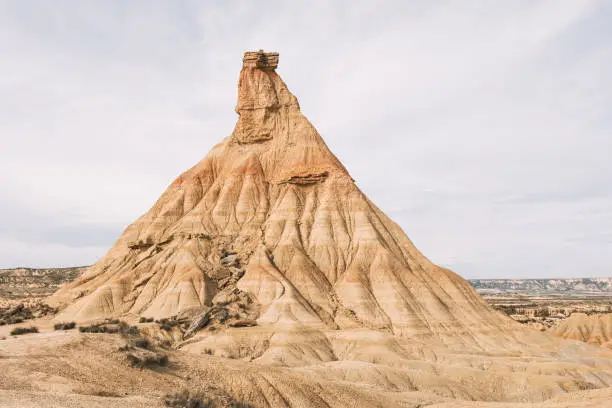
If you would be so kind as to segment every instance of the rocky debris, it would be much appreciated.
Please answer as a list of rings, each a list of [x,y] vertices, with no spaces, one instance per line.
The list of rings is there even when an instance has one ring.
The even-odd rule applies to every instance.
[[[220,253],[219,264],[217,267],[213,269],[211,276],[217,283],[217,289],[225,289],[229,287],[234,287],[240,278],[246,273],[239,257],[236,253],[223,248]]]
[[[210,320],[210,312],[209,314],[210,309],[208,309],[195,318],[187,329],[182,338],[188,338],[193,334],[200,330],[207,325]]]
[[[238,267],[239,265],[238,258],[236,254],[227,254],[220,259],[221,264],[225,266],[235,266],[238,262]]]
[[[130,249],[135,250],[140,250],[149,248],[154,245],[152,241],[147,241],[139,240],[137,241],[132,241],[127,243],[127,247]]]
[[[155,243],[151,237],[147,237],[146,239],[141,239],[134,241],[130,241],[126,244],[128,248],[134,250],[143,250],[148,249],[152,247],[159,250],[163,246],[169,243],[175,238],[174,235],[169,235]],[[179,237],[186,239],[190,239],[195,238],[197,234],[179,234]]]
[[[311,173],[303,175],[296,175],[292,176],[287,179],[281,181],[280,184],[284,184],[286,183],[298,185],[310,185],[324,182],[328,176],[328,171],[324,171],[319,173]]]
[[[257,325],[256,319],[258,314],[257,306],[249,294],[236,288],[227,288],[216,295],[213,301],[213,306],[205,310],[194,319],[184,334],[183,339],[187,339],[199,331],[205,328],[238,327],[249,327]]]
[[[275,52],[265,52],[262,50],[251,52],[245,52],[243,59],[243,68],[257,68],[267,70],[273,70],[277,68],[279,61],[279,53]]]

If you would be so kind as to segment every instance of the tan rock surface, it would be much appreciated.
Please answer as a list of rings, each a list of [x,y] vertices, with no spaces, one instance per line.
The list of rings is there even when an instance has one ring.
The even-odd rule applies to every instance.
[[[48,302],[63,309],[56,320],[82,322],[110,317],[195,317],[192,334],[177,342],[170,360],[178,361],[168,377],[151,374],[159,390],[171,388],[168,384],[189,371],[190,381],[211,381],[230,395],[256,406],[337,407],[423,406],[454,401],[537,403],[567,392],[606,387],[612,385],[612,351],[560,339],[525,328],[487,306],[469,283],[451,271],[434,265],[416,249],[405,233],[364,195],[309,121],[301,114],[299,104],[275,71],[278,55],[247,53],[240,74],[236,110],[239,117],[232,135],[217,144],[203,160],[177,178],[147,213],[128,227],[106,255],[79,278],[61,288]],[[29,353],[21,375],[47,369]],[[90,338],[101,339],[76,333],[68,347],[77,349]],[[94,361],[81,362],[103,377],[105,370]]]
[[[563,338],[583,341],[590,344],[603,346],[612,349],[612,314],[601,314],[587,315],[583,313],[573,313],[569,318],[563,321],[549,331],[554,335]]]
[[[211,304],[218,290],[214,277],[220,248],[235,253],[245,267],[245,274],[237,283],[238,288],[252,295],[260,307],[259,322],[263,324],[325,328],[367,327],[400,335],[423,337],[434,334],[444,336],[459,334],[467,342],[480,346],[473,338],[477,333],[495,331],[510,324],[509,320],[490,310],[467,282],[452,272],[434,265],[418,251],[400,228],[383,214],[357,187],[348,173],[300,111],[298,102],[271,66],[250,64],[254,53],[247,53],[239,81],[237,111],[239,118],[232,135],[219,144],[199,163],[176,179],[149,212],[130,225],[104,258],[94,265],[81,277],[59,291],[50,301],[67,307],[61,318],[80,321],[129,313],[159,318],[172,316]],[[257,54],[264,60],[271,54]]]

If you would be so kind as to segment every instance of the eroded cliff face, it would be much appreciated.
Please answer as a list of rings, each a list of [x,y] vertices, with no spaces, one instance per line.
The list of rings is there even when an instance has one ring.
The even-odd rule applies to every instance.
[[[612,379],[611,351],[563,340],[521,327],[506,317],[489,309],[468,282],[447,269],[435,266],[416,249],[406,235],[358,189],[349,174],[301,112],[298,103],[276,72],[278,54],[256,52],[245,55],[239,81],[237,111],[239,118],[232,135],[214,147],[203,160],[177,178],[147,213],[130,225],[104,257],[79,278],[59,290],[48,302],[65,308],[55,320],[79,322],[108,317],[124,318],[188,316],[192,323],[185,333],[164,332],[164,339],[174,341],[169,372],[175,390],[177,377],[191,379],[194,390],[207,381],[256,406],[328,407],[333,406],[420,406],[453,399],[489,401],[538,402],[567,391],[610,386]],[[70,347],[62,343],[60,356],[41,360],[39,349],[30,358],[30,369],[23,378],[31,378],[31,372],[56,374],[59,361],[69,365],[71,375],[79,365],[102,364],[95,372],[115,375],[122,370],[107,368],[117,346],[113,336],[74,334]],[[161,331],[156,324],[142,323],[141,331],[155,337]],[[12,377],[25,360],[1,359],[19,365],[5,370]],[[39,337],[46,343],[65,340],[68,336]],[[65,359],[66,349],[78,352],[73,363]],[[92,359],[91,343],[101,357]]]
[[[245,294],[249,299],[248,316],[264,327],[296,326],[320,329],[369,328],[407,336],[450,335],[460,334],[470,343],[481,346],[488,341],[477,334],[495,332],[512,323],[490,310],[467,282],[452,272],[434,265],[418,251],[401,229],[384,214],[359,190],[345,168],[330,151],[317,131],[301,113],[297,100],[276,72],[278,54],[246,53],[239,80],[236,111],[239,117],[232,135],[214,147],[204,159],[174,181],[149,211],[129,226],[105,256],[81,277],[60,290],[50,299],[51,303],[66,307],[60,318],[80,321],[129,314],[158,318],[197,313],[213,305],[216,297],[232,292]],[[236,257],[239,266],[223,266],[228,254]]]
[[[583,341],[590,344],[597,345],[612,349],[612,314],[603,314],[587,315],[583,313],[573,313],[569,318],[561,322],[550,330],[551,334],[562,338]]]

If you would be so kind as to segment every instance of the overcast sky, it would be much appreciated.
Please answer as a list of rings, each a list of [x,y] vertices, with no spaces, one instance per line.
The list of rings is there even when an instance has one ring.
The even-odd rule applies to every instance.
[[[359,187],[400,225],[421,251],[436,263],[452,268],[466,278],[612,276],[612,2],[600,1],[346,1],[271,2],[257,1],[0,1],[0,267],[89,265],[99,259],[129,223],[146,211],[176,176],[194,164],[233,129],[237,79],[243,51],[261,49],[281,52],[278,71],[302,105],[302,110],[354,177]]]

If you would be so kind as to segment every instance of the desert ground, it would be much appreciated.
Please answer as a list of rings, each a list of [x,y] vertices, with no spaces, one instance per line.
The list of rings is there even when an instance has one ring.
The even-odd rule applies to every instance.
[[[612,396],[609,386],[612,352],[573,340],[550,340],[540,356],[531,356],[519,351],[504,353],[447,353],[442,345],[400,343],[391,337],[361,329],[343,332],[331,346],[336,357],[333,361],[282,366],[253,362],[253,354],[240,348],[248,346],[248,341],[230,349],[233,353],[217,356],[218,351],[174,341],[184,329],[179,326],[168,327],[162,323],[139,323],[135,318],[126,322],[138,328],[138,333],[81,333],[79,328],[54,330],[53,314],[0,327],[0,406],[29,407],[104,407],[192,406],[245,407],[252,406],[361,407],[605,407]],[[240,338],[258,336],[249,328],[224,329],[220,337]],[[134,363],[129,355],[142,353],[151,354],[152,360],[147,364]],[[37,327],[39,332],[20,335],[8,334],[17,327]],[[131,345],[144,338],[150,340],[144,351]],[[159,363],[155,358],[160,355],[167,356],[167,363]],[[538,329],[526,328],[526,332],[540,333]]]

